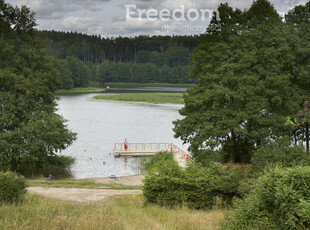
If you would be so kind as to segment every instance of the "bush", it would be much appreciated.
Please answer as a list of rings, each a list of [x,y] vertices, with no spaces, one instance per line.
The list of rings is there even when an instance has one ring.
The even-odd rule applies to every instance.
[[[272,142],[267,145],[260,148],[254,153],[251,159],[252,162],[255,167],[263,168],[270,165],[281,164],[286,167],[291,167],[297,165],[303,165],[305,166],[310,165],[310,157],[303,146],[297,145],[292,146],[290,140],[282,139]]]
[[[236,199],[234,203],[235,211],[233,215],[227,218],[223,224],[223,229],[280,229],[310,229],[310,166],[298,166],[293,168],[284,168],[276,167],[273,169],[267,170],[264,175],[260,177],[256,180],[255,187],[246,197],[244,200]]]
[[[172,152],[162,151],[148,158],[141,158],[142,162],[142,167],[146,170],[151,170],[156,167],[163,162],[169,161],[173,161],[174,159],[173,153]]]
[[[25,187],[25,180],[17,175],[17,174],[10,172],[0,172],[0,204],[3,203],[10,203],[22,201],[25,193],[26,192]]]
[[[224,204],[231,204],[233,197],[238,196],[240,197],[246,193],[245,190],[240,189],[241,182],[250,178],[251,170],[245,171],[240,167],[233,168],[229,167],[225,168],[220,165],[218,166],[214,164],[207,167],[203,167],[198,164],[192,164],[185,170],[180,168],[174,160],[168,160],[164,161],[159,161],[153,169],[149,170],[144,181],[144,187],[143,191],[145,197],[148,202],[171,207],[182,206],[186,206],[193,209],[212,208],[219,198]]]

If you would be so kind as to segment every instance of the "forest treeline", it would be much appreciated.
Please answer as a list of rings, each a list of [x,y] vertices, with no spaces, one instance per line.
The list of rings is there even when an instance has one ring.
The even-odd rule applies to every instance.
[[[90,35],[74,32],[40,31],[47,36],[48,41],[46,54],[55,58],[54,65],[60,73],[62,82],[62,88],[69,89],[75,87],[87,87],[90,80],[102,83],[111,82],[153,83],[193,83],[192,79],[188,78],[187,74],[190,68],[189,57],[191,53],[203,40],[203,36],[194,35],[190,36],[139,36],[130,38],[126,37],[108,38],[104,38],[99,35]]]

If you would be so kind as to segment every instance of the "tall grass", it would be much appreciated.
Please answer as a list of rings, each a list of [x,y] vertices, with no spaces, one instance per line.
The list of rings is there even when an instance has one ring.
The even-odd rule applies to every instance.
[[[145,206],[143,200],[142,195],[120,196],[111,199],[107,201],[86,204],[66,202],[31,195],[27,195],[23,204],[19,205],[5,205],[0,207],[0,229],[29,229],[33,230],[40,229],[117,229],[126,229],[130,230],[139,229],[150,229],[154,230],[159,229],[210,229],[215,230],[219,228],[219,222],[223,217],[225,211],[221,210],[205,211],[196,211],[185,209],[166,209],[151,205]]]
[[[93,97],[93,99],[98,100],[118,101],[135,102],[145,102],[159,104],[163,103],[176,104],[182,104],[184,103],[183,94],[181,93],[122,93],[124,94],[114,95],[100,95]]]

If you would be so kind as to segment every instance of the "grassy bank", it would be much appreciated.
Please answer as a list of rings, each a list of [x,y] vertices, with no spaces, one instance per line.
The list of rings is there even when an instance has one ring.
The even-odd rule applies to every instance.
[[[85,88],[76,88],[65,90],[67,89],[61,89],[56,91],[56,94],[62,94],[79,93],[92,93],[103,92],[104,90],[105,89],[94,87],[89,87]]]
[[[144,205],[143,195],[118,196],[107,201],[87,204],[66,202],[27,194],[25,202],[19,205],[6,205],[0,206],[0,229],[31,229],[35,230],[40,229],[129,229],[201,229],[218,229],[219,223],[225,212],[224,210],[204,211],[196,211],[185,209],[168,209],[150,205]]]
[[[99,95],[92,98],[95,100],[103,100],[114,101],[133,102],[145,102],[159,104],[165,103],[174,104],[183,104],[184,102],[182,93],[123,93],[125,94],[113,95]]]
[[[103,84],[104,88],[106,88],[106,86],[110,86],[112,88],[130,88],[147,87],[175,87],[186,88],[193,87],[193,84],[181,84],[163,83],[131,83],[113,82],[108,82]]]
[[[108,184],[96,183],[94,180],[90,179],[78,179],[80,180],[70,179],[51,180],[47,180],[42,178],[37,178],[35,179],[27,179],[26,182],[27,186],[36,187],[45,187],[66,188],[79,188],[96,189],[100,188],[101,189],[142,189],[142,186],[132,186],[117,184]]]

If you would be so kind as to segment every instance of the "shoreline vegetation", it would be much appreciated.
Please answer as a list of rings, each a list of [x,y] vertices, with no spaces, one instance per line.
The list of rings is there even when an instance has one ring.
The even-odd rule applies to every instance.
[[[194,84],[183,84],[165,83],[135,83],[117,82],[106,82],[108,83],[104,83],[103,86],[105,89],[108,85],[109,86],[112,88],[127,88],[144,87],[164,87],[183,88],[189,88],[194,86]],[[95,84],[98,88],[98,84],[90,83],[90,85]]]
[[[101,95],[95,96],[91,99],[100,101],[102,100],[105,101],[109,101],[130,102],[142,102],[158,104],[184,104],[183,93],[121,93],[123,94],[111,95]]]
[[[98,93],[106,91],[104,90],[106,89],[95,87],[87,87],[85,88],[78,88],[66,89],[62,89],[56,90],[56,94],[62,94],[79,93]]]
[[[78,87],[70,89],[60,89],[56,90],[56,94],[60,94],[89,93],[98,93],[105,92],[107,88],[111,89],[116,88],[130,88],[149,87],[161,87],[182,88],[189,88],[194,86],[194,84],[182,84],[162,83],[135,83],[117,82],[113,82],[101,84],[98,82],[90,82],[89,87]]]

